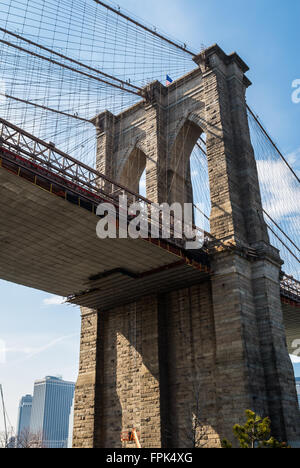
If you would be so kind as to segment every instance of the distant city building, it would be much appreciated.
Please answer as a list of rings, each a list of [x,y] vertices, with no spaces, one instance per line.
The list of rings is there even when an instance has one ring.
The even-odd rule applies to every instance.
[[[72,403],[74,395],[75,383],[65,381],[57,377],[48,376],[43,379],[35,382],[34,387],[34,391],[32,411],[31,415],[30,432],[41,437],[43,447],[48,448],[67,448],[69,431],[69,422]]]
[[[8,440],[7,448],[16,448],[16,437],[10,437],[9,442]]]
[[[73,444],[73,438],[74,420],[74,412],[75,400],[75,396],[74,396],[72,405],[70,413],[69,424],[69,432],[68,443],[67,448],[72,448]]]
[[[296,378],[296,385],[298,398],[299,406],[300,409],[300,377]]]
[[[18,419],[17,428],[17,441],[20,440],[24,434],[29,432],[30,428],[30,424],[32,407],[33,398],[32,395],[26,395],[21,398],[19,405]],[[18,447],[20,444],[17,442]]]

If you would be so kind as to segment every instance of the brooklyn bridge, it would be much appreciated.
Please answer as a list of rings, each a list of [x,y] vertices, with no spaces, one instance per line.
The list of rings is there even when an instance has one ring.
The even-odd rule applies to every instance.
[[[125,447],[131,444],[120,440],[121,432],[137,428],[142,447],[187,447],[199,401],[209,447],[219,447],[222,438],[231,436],[232,426],[244,416],[244,410],[250,408],[271,418],[275,437],[295,445],[300,439],[300,418],[290,355],[298,351],[300,338],[299,225],[299,177],[246,100],[246,90],[252,84],[247,76],[248,66],[237,53],[226,54],[217,44],[195,51],[109,4],[96,0],[90,0],[70,7],[68,1],[59,1],[55,11],[52,3],[34,15],[36,1],[31,0],[29,10],[19,15],[20,5],[6,9],[0,24],[1,88],[0,103],[0,279],[66,297],[69,303],[81,307],[82,319],[80,366],[75,399],[74,447]],[[120,195],[127,196],[128,204],[138,203],[150,213],[152,205],[193,203],[195,227],[205,236],[202,249],[190,250],[173,232],[169,239],[149,237],[134,239],[99,239],[96,234],[97,208],[100,203],[112,203],[120,221],[122,216],[118,203]],[[83,17],[86,28],[79,28]]]

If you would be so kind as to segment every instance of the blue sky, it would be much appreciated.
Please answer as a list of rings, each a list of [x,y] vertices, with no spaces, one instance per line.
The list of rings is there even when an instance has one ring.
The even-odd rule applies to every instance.
[[[299,126],[300,104],[293,104],[291,98],[293,80],[300,78],[299,48],[300,38],[299,26],[300,10],[300,1],[256,0],[249,2],[238,0],[173,0],[169,3],[158,0],[118,0],[118,4],[177,38],[192,45],[196,51],[201,48],[201,44],[210,45],[217,42],[227,53],[237,51],[250,67],[249,77],[254,84],[248,91],[248,102],[261,118],[279,146],[290,158],[296,169],[300,170],[300,143]],[[76,380],[78,364],[80,324],[79,310],[70,306],[56,304],[54,299],[47,294],[0,281],[0,294],[1,326],[0,339],[4,341],[8,349],[6,364],[0,364],[0,380],[3,384],[9,416],[15,426],[19,398],[26,393],[32,393],[33,381],[46,375],[60,375],[69,380]],[[300,377],[300,363],[295,369]],[[3,424],[0,419],[0,431]]]

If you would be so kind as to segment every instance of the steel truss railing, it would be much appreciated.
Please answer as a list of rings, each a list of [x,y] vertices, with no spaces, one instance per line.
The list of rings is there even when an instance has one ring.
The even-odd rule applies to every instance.
[[[66,180],[79,186],[85,189],[89,189],[98,194],[105,186],[105,193],[113,194],[117,192],[122,194],[126,194],[130,199],[140,199],[146,202],[147,200],[131,191],[121,185],[116,183],[107,177],[97,171],[56,148],[54,144],[45,142],[37,138],[16,126],[0,118],[0,146],[15,152],[43,168],[55,175],[61,176]]]
[[[100,196],[102,200],[116,204],[119,200],[119,196],[126,196],[128,201],[128,206],[134,203],[138,203],[145,208],[148,213],[149,222],[153,206],[158,206],[146,198],[134,192],[74,158],[58,149],[52,142],[48,143],[28,133],[22,129],[0,117],[0,147],[12,152],[12,155],[17,155],[23,158],[23,167],[26,168],[26,162],[35,165],[38,171],[45,170],[45,177],[50,178],[59,185],[67,185],[67,188],[76,192],[80,191],[84,191],[85,198],[89,198],[94,203],[101,202],[96,198]],[[170,241],[178,246],[182,247],[186,244],[184,240],[176,238],[176,224],[174,219],[171,219],[171,233],[172,237]],[[199,228],[193,227],[203,234],[204,232],[205,246],[210,241],[215,241],[210,235]],[[22,165],[22,161],[17,162]]]
[[[281,280],[281,294],[292,301],[294,301],[300,304],[300,282],[291,276],[283,275],[282,279]]]

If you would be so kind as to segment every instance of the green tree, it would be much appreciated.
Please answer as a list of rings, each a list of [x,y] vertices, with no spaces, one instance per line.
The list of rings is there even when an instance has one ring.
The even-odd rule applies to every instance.
[[[271,436],[271,422],[270,418],[262,418],[254,413],[253,411],[247,409],[246,414],[247,419],[245,424],[243,425],[236,424],[233,428],[233,433],[235,437],[238,441],[241,448],[249,449],[252,448],[289,448],[287,444],[279,442]],[[222,441],[222,448],[232,448],[232,444],[226,439]]]

